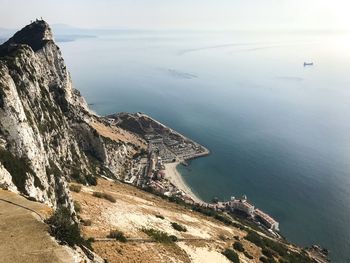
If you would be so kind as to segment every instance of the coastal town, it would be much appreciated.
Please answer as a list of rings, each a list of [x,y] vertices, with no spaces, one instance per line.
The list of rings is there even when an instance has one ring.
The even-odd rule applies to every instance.
[[[196,196],[183,180],[176,168],[177,165],[188,165],[188,161],[195,158],[208,155],[210,150],[173,130],[161,123],[142,113],[129,114],[127,113],[120,113],[120,114],[109,116],[107,120],[111,125],[116,125],[133,132],[145,139],[147,143],[147,151],[142,155],[136,157],[135,163],[128,177],[124,179],[125,182],[143,188],[149,188],[156,192],[169,197],[177,197],[190,204],[195,204],[218,211],[241,215],[263,227],[278,237],[279,223],[269,215],[256,207],[251,203],[245,195],[239,198],[233,197],[228,201],[223,202],[216,200],[211,203],[205,202]]]

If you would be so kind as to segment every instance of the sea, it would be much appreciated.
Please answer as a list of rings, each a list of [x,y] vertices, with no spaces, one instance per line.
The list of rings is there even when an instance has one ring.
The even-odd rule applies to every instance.
[[[295,32],[193,31],[147,31],[121,30],[110,34],[101,34],[94,38],[85,38],[59,43],[61,49],[75,86],[79,90],[96,113],[103,115],[119,112],[144,112],[208,148],[212,152],[209,156],[191,160],[189,167],[177,167],[186,182],[198,196],[209,202],[215,197],[224,200],[245,195],[257,207],[268,213],[280,223],[281,234],[293,243],[303,246],[318,244],[329,249],[332,262],[350,262],[350,35],[339,32]],[[304,62],[314,62],[313,66],[304,66]]]

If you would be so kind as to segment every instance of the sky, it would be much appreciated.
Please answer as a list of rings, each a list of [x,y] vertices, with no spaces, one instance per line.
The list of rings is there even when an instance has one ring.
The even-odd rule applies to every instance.
[[[337,31],[350,30],[350,0],[344,0],[58,0],[0,0],[0,28],[19,28],[36,18],[43,17],[49,24],[66,24],[78,27],[89,28],[119,28],[142,29],[188,29],[211,30],[332,30]]]

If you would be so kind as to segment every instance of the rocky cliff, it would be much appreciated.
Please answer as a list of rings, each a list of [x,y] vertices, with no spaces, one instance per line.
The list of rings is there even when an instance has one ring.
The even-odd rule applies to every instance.
[[[55,43],[49,25],[44,21],[35,21],[18,32],[6,42],[0,46],[0,187],[21,193],[41,202],[47,203],[55,208],[58,204],[71,207],[67,183],[72,179],[85,184],[95,184],[97,176],[103,175],[113,177],[119,177],[125,167],[130,163],[132,154],[139,148],[135,145],[100,135],[89,123],[97,123],[104,125],[99,118],[90,112],[85,101],[77,90],[73,88],[71,79],[66,67],[59,48]]]

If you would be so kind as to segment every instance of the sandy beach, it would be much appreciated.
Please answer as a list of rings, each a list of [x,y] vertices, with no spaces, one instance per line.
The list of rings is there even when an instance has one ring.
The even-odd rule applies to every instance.
[[[184,192],[192,198],[195,202],[200,203],[204,203],[204,201],[194,194],[190,187],[187,185],[183,179],[181,174],[177,171],[176,166],[180,164],[179,162],[174,162],[176,163],[169,163],[165,164],[165,177],[178,188]]]

